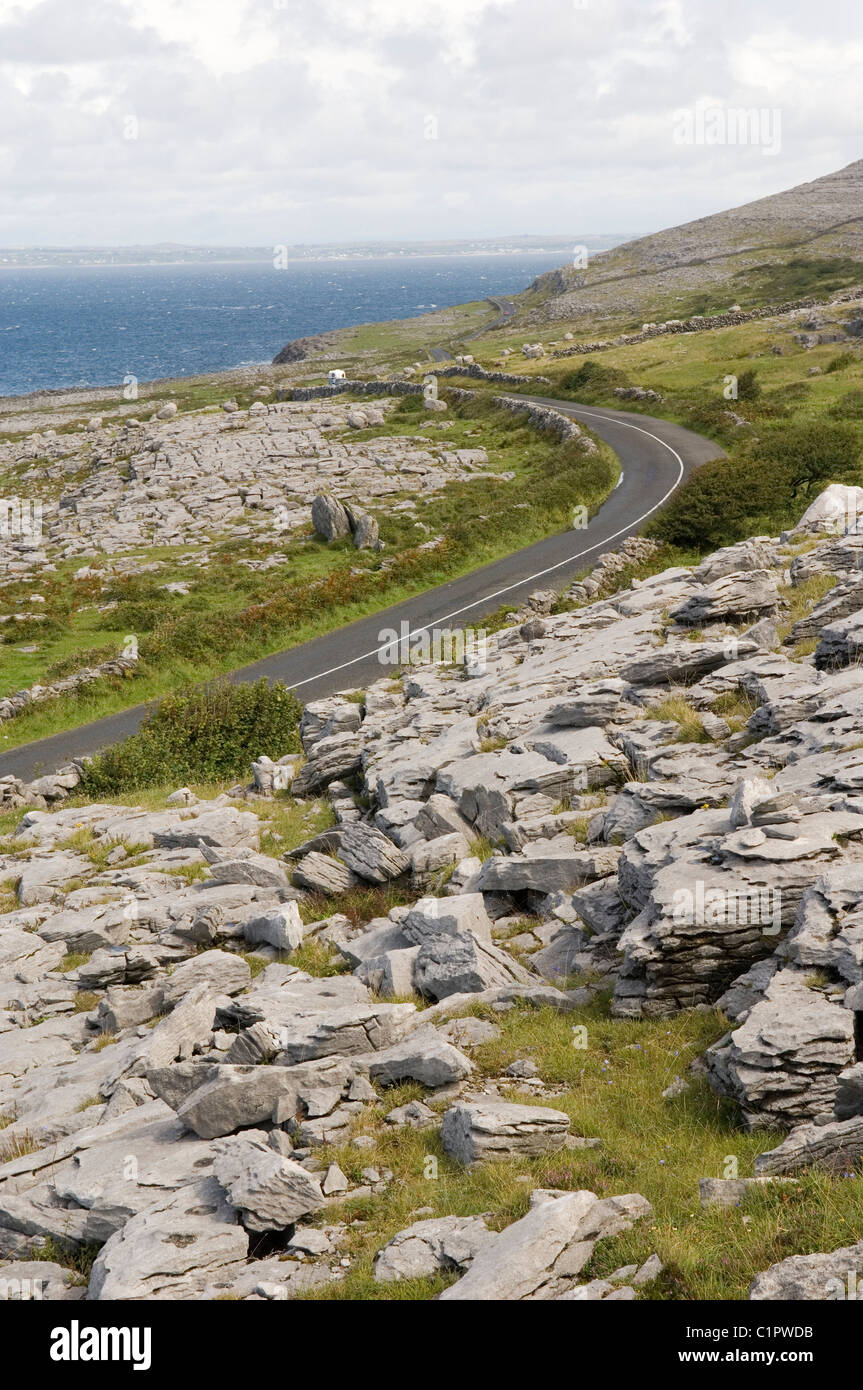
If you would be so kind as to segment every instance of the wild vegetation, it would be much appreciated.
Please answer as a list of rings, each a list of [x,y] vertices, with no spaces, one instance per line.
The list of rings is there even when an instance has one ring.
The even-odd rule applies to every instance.
[[[110,676],[60,700],[31,710],[0,727],[0,747],[10,747],[209,678],[330,630],[445,581],[568,525],[576,504],[595,512],[618,478],[615,454],[598,440],[595,453],[584,453],[574,441],[563,445],[482,398],[450,405],[445,434],[434,437],[435,446],[487,448],[490,468],[484,476],[451,483],[410,512],[387,505],[378,513],[383,551],[356,551],[349,538],[326,543],[310,533],[290,541],[287,563],[257,572],[243,562],[265,560],[284,544],[227,538],[214,544],[203,567],[197,554],[150,549],[130,556],[142,565],[159,561],[157,573],[115,574],[104,590],[98,578],[79,576],[80,559],[63,563],[39,585],[43,601],[31,617],[5,627],[0,696],[39,682],[51,681],[120,653],[126,634],[136,634],[139,655],[134,681],[123,675]],[[417,436],[421,401],[405,397],[385,425],[351,433],[352,442],[374,437]],[[23,582],[4,588],[3,604],[17,610],[29,603],[33,585]],[[188,595],[170,593],[165,584],[192,580]]]
[[[206,782],[246,774],[251,761],[265,748],[273,759],[300,751],[299,726],[301,707],[295,695],[279,683],[271,684],[263,679],[253,684],[232,685],[224,681],[206,687],[176,692],[164,698],[146,718],[140,732],[107,749],[88,765],[81,792],[94,798],[157,786],[171,776],[177,785],[193,782]]]

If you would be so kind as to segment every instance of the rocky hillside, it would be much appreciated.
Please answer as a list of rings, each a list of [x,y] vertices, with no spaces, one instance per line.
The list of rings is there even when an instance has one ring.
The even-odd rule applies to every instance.
[[[709,300],[715,312],[737,300],[748,303],[752,289],[765,291],[753,301],[789,299],[818,288],[820,273],[829,289],[853,282],[863,260],[863,159],[839,171],[774,195],[632,241],[594,258],[587,268],[564,268],[541,277],[517,303],[521,307],[520,322],[625,320],[628,316],[656,319],[658,308],[670,314],[678,302],[683,313],[697,312],[702,298]],[[788,262],[803,262],[794,273]]]
[[[542,593],[466,667],[424,665],[305,709],[302,758],[255,762],[252,782],[204,800],[180,787],[165,806],[63,804],[76,778],[34,788],[6,780],[0,889],[0,1278],[42,1280],[43,1297],[96,1299],[335,1297],[358,1277],[451,1300],[675,1297],[663,1266],[687,1229],[665,1228],[649,1194],[627,1190],[626,1177],[643,1125],[619,1148],[618,1058],[645,1056],[643,1101],[684,1119],[712,1094],[728,1102],[718,1151],[754,1154],[754,1174],[701,1175],[701,1207],[736,1210],[799,1187],[799,1205],[783,1213],[785,1258],[750,1262],[751,1298],[828,1298],[849,1269],[863,1273],[863,1241],[813,1245],[805,1203],[842,1204],[842,1180],[863,1156],[863,734],[863,537],[842,523],[860,491],[831,487],[784,537],[759,537],[621,589],[615,570],[650,549],[638,540],[571,590],[565,605]],[[676,1077],[655,1067],[656,1023],[681,1049],[684,1027],[718,1024],[705,1055],[681,1053]],[[288,785],[301,833],[278,858],[266,819]],[[583,1091],[591,1068],[606,1089],[588,1128]],[[311,834],[322,802],[333,823]]]

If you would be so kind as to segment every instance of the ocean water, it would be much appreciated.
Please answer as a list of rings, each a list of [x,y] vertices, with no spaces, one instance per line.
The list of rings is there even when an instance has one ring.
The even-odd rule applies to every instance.
[[[279,271],[266,264],[8,269],[0,271],[0,396],[53,388],[120,385],[127,374],[145,380],[193,374],[270,361],[288,340],[359,323],[408,318],[430,310],[498,294],[517,294],[541,273],[561,264],[561,252],[500,255],[294,262]]]

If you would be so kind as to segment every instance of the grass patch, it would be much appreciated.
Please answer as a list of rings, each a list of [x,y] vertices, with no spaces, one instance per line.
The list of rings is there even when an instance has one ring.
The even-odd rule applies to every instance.
[[[335,948],[313,937],[302,943],[289,957],[290,963],[311,975],[325,978],[350,972],[351,967],[348,961],[336,952]]]
[[[39,1151],[41,1146],[33,1138],[26,1130],[22,1135],[0,1142],[0,1164],[28,1156]]]
[[[386,917],[393,907],[411,905],[417,898],[406,887],[392,882],[382,886],[359,885],[333,898],[321,893],[310,894],[299,904],[300,915],[305,924],[326,919],[337,913],[347,916],[354,927],[363,926],[376,917]]]
[[[838,583],[838,576],[831,574],[816,574],[797,585],[788,585],[781,590],[784,614],[783,621],[777,625],[777,631],[781,641],[789,636],[795,624],[807,615],[831,590]]]
[[[721,695],[711,703],[711,712],[724,719],[733,733],[740,732],[745,728],[758,706],[756,699],[741,688],[737,688]]]
[[[94,1262],[101,1248],[98,1244],[78,1245],[66,1244],[51,1237],[46,1237],[30,1256],[32,1260],[54,1263],[73,1271],[79,1276],[73,1283],[88,1284]]]
[[[14,911],[18,906],[17,887],[20,877],[10,877],[0,881],[0,915]]]
[[[191,863],[170,867],[161,871],[168,875],[181,879],[188,885],[205,880],[210,876],[209,867],[205,864]]]
[[[703,743],[711,741],[704,727],[700,714],[682,693],[672,692],[661,700],[647,709],[647,718],[676,723],[678,730],[675,741],[685,743]]]
[[[658,1253],[666,1272],[639,1296],[649,1299],[745,1299],[753,1275],[790,1254],[833,1249],[856,1241],[863,1209],[859,1183],[816,1173],[802,1175],[798,1186],[767,1188],[738,1209],[700,1208],[698,1179],[723,1176],[732,1156],[742,1177],[752,1175],[755,1156],[780,1140],[772,1133],[748,1134],[738,1127],[735,1106],[716,1097],[701,1079],[692,1079],[688,1091],[669,1102],[661,1094],[728,1026],[720,1014],[683,1013],[670,1020],[632,1022],[609,1020],[596,1005],[568,1015],[520,1006],[501,1016],[475,1005],[473,1011],[498,1023],[502,1036],[471,1051],[481,1075],[498,1077],[515,1058],[533,1058],[551,1088],[539,1101],[513,1088],[510,1099],[550,1105],[571,1115],[573,1133],[603,1139],[600,1149],[568,1150],[527,1161],[480,1164],[471,1173],[452,1161],[442,1150],[438,1132],[397,1129],[384,1123],[386,1110],[424,1093],[412,1087],[385,1092],[379,1107],[367,1107],[355,1129],[375,1139],[374,1149],[357,1150],[347,1145],[325,1153],[355,1182],[365,1166],[390,1167],[396,1178],[383,1193],[344,1202],[326,1212],[327,1223],[340,1216],[367,1224],[350,1227],[344,1251],[354,1262],[344,1279],[306,1295],[315,1301],[432,1299],[450,1278],[402,1285],[377,1284],[373,1278],[373,1255],[398,1231],[418,1219],[418,1208],[431,1208],[435,1216],[489,1213],[489,1225],[498,1230],[526,1213],[532,1186],[591,1190],[602,1196],[639,1191],[653,1204],[653,1215],[616,1239],[600,1242],[579,1283]],[[574,1047],[573,1025],[587,1028],[586,1048]]]
[[[261,834],[261,851],[277,858],[293,850],[310,838],[336,825],[336,817],[329,803],[325,801],[312,802],[296,801],[284,793],[277,793],[274,798],[254,807],[262,823]]]
[[[59,974],[68,974],[70,970],[77,970],[79,965],[86,965],[93,953],[92,951],[67,951],[57,968]]]
[[[483,737],[480,742],[479,749],[480,753],[487,753],[504,749],[508,746],[510,740],[503,736]]]

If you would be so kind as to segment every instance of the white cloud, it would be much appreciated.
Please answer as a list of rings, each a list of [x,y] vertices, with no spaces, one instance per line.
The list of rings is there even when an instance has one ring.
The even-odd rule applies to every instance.
[[[406,5],[399,0],[99,0],[0,0],[0,171],[6,196],[0,211],[0,243],[173,240],[275,244],[283,241],[556,231],[649,230],[760,196],[848,163],[859,155],[861,40],[847,20],[851,5],[813,7],[802,0],[593,0],[585,6],[563,0],[440,0],[431,5]],[[673,141],[674,111],[707,98],[720,104],[782,108],[783,149],[770,161],[751,147],[680,148]],[[437,139],[428,139],[430,116],[437,122]],[[138,138],[126,138],[134,117]]]

